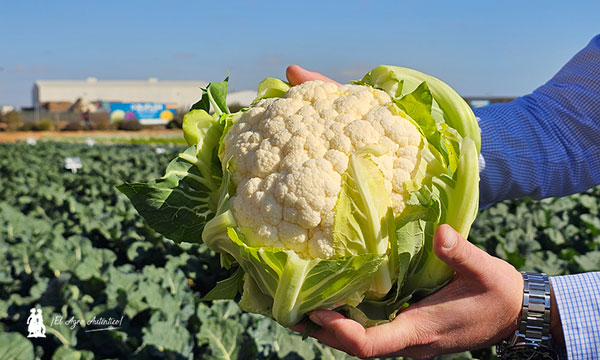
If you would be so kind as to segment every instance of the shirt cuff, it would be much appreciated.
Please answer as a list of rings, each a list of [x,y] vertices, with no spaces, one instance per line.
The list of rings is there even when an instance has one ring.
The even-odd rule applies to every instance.
[[[600,272],[589,272],[580,274],[551,277],[552,288],[557,305],[565,341],[565,351],[569,360],[590,359],[600,358]]]

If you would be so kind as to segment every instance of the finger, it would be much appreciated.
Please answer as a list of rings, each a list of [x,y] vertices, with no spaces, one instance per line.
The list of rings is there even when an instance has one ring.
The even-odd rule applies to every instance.
[[[306,327],[306,324],[303,322],[302,322],[295,325],[289,327],[289,329],[298,333],[303,333]]]
[[[449,225],[440,225],[435,233],[433,241],[433,247],[436,255],[443,261],[459,274],[461,274],[472,277],[477,277],[481,275],[485,272],[486,266],[490,259],[490,255],[477,247],[465,239],[459,234]]]
[[[362,325],[355,321],[347,318],[337,312],[325,310],[317,310],[312,312],[309,316],[311,320],[323,328],[314,334],[321,342],[345,351],[350,354],[361,357],[369,357],[363,356],[367,346],[369,346],[366,336],[366,330]]]
[[[392,353],[396,353],[403,348],[410,340],[410,329],[413,327],[408,324],[403,324],[400,327],[398,322],[387,323],[365,329],[362,325],[355,321],[347,318],[336,312],[319,310],[321,311],[313,311],[310,316],[311,320],[316,323],[320,323],[326,334],[318,333],[314,334],[321,342],[345,351],[361,358],[367,358],[377,356],[381,356]]]
[[[335,335],[327,330],[320,327],[319,328],[311,330],[308,336],[314,337],[322,343],[331,347],[344,351],[343,347],[335,337]],[[307,326],[306,322],[301,322],[288,328],[289,329],[300,334],[304,335]]]
[[[286,76],[288,80],[292,86],[298,85],[306,81],[314,80],[318,80],[340,84],[335,81],[317,72],[313,72],[306,70],[301,67],[297,65],[290,65],[286,70]]]

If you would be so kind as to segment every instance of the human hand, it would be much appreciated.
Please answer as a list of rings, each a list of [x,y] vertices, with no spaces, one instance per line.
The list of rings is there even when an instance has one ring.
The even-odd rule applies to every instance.
[[[365,329],[358,323],[345,317],[335,311],[321,310],[313,311],[309,316],[311,320],[323,327],[309,334],[325,344],[362,358],[377,357],[402,356],[422,358],[447,353],[453,353],[497,344],[514,333],[518,326],[523,296],[523,277],[513,266],[502,260],[491,256],[466,240],[448,225],[441,225],[434,234],[433,247],[437,256],[455,270],[456,274],[449,284],[433,294],[412,305],[400,313],[392,322]],[[300,332],[304,330],[304,324],[291,328]]]

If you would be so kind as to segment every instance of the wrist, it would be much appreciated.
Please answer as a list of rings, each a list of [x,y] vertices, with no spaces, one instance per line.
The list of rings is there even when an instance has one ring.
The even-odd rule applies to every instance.
[[[512,313],[511,317],[512,321],[511,320],[510,326],[507,330],[502,339],[508,338],[517,332],[519,328],[521,321],[523,306],[524,281],[523,276],[521,272],[515,269],[515,277],[519,279],[520,285],[518,292],[518,298],[516,295],[514,303],[514,308],[516,308],[516,313]]]

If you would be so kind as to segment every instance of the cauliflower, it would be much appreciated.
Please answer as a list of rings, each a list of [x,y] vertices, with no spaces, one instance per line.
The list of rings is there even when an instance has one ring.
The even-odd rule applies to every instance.
[[[333,244],[333,212],[341,187],[341,180],[348,167],[349,157],[356,151],[370,144],[380,144],[386,149],[385,154],[373,158],[383,175],[385,188],[391,198],[394,215],[399,217],[409,196],[403,184],[416,174],[423,137],[414,123],[396,110],[391,98],[384,91],[361,85],[339,85],[318,81],[309,81],[292,88],[281,98],[269,98],[259,101],[234,124],[223,139],[224,149],[220,160],[230,159],[234,165],[232,180],[238,190],[232,198],[232,211],[251,246],[279,247],[294,251],[304,258],[330,258],[334,255]]]
[[[312,81],[293,87],[279,79],[265,79],[258,87],[258,97],[250,107],[231,114],[226,105],[227,81],[209,84],[201,99],[184,117],[183,132],[189,147],[169,164],[163,177],[147,183],[124,184],[119,186],[155,230],[177,242],[203,242],[209,248],[219,253],[222,267],[235,268],[231,277],[219,283],[202,300],[233,299],[241,292],[240,306],[243,310],[272,317],[285,326],[294,325],[314,309],[343,309],[346,315],[368,326],[392,320],[404,305],[411,302],[415,294],[426,295],[444,285],[452,277],[452,270],[436,257],[432,249],[432,236],[438,224],[449,224],[466,238],[477,210],[478,200],[478,156],[480,144],[479,128],[470,107],[449,87],[439,80],[411,69],[380,65],[351,86]]]

